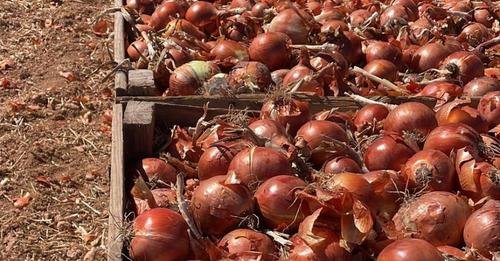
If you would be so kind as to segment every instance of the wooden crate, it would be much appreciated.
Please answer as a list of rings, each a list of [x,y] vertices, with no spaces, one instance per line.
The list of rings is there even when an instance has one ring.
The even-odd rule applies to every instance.
[[[188,126],[194,126],[203,113],[203,105],[209,101],[208,118],[227,113],[230,106],[235,110],[245,109],[252,115],[258,116],[261,107],[264,99],[260,96],[258,97],[246,95],[236,100],[232,99],[223,99],[219,97],[178,97],[166,99],[161,97],[125,97],[119,98],[113,109],[111,172],[110,191],[108,246],[109,255],[108,260],[116,261],[125,259],[127,250],[126,241],[124,237],[124,228],[131,209],[132,199],[129,193],[133,180],[127,173],[127,166],[145,157],[157,156],[157,151],[161,144],[155,144],[155,137],[159,130],[169,130],[173,125]],[[329,98],[307,97],[301,97],[301,99],[309,101],[312,113],[327,109],[337,108],[341,111],[353,111],[363,106],[348,97]],[[399,98],[379,97],[379,99],[395,104],[408,101],[409,98]],[[432,107],[434,103],[434,99],[422,98],[412,98],[427,104]]]

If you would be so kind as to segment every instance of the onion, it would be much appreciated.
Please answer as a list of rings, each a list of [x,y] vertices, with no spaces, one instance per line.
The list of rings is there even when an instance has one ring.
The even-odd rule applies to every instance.
[[[439,150],[450,156],[451,151],[456,151],[459,149],[466,147],[472,149],[476,153],[480,152],[479,145],[481,142],[481,137],[474,129],[467,125],[460,123],[451,123],[436,128],[429,133],[424,144],[424,149],[434,149]]]
[[[434,82],[427,85],[416,95],[419,96],[433,97],[440,100],[443,103],[452,100],[457,97],[461,95],[463,89],[458,85],[449,82],[441,81],[437,81],[439,82]]]
[[[245,89],[249,89],[250,92],[261,91],[263,92],[269,89],[272,83],[271,73],[267,67],[263,64],[259,62],[241,62],[236,64],[232,71],[230,72],[228,81],[231,88],[238,90]]]
[[[221,236],[237,226],[245,217],[252,214],[253,210],[253,204],[252,195],[248,188],[244,185],[236,184],[228,184],[225,182],[226,176],[214,176],[214,177],[201,181],[199,186],[193,192],[191,203],[191,208],[193,217],[201,231],[208,235]]]
[[[450,54],[449,50],[443,45],[439,43],[428,43],[417,50],[413,55],[411,61],[411,68],[417,72],[422,72],[432,68],[437,68],[442,61]]]
[[[309,103],[304,101],[300,101],[296,99],[276,98],[277,99],[267,101],[263,104],[261,109],[260,116],[263,119],[269,119],[274,120],[284,127],[288,129],[288,133],[291,135],[295,135],[298,129],[311,118],[309,106]]]
[[[253,190],[263,182],[272,177],[279,175],[293,175],[291,165],[284,154],[271,148],[259,147],[252,147],[243,150],[234,156],[229,166],[228,171],[229,176],[237,182],[246,185]]]
[[[127,53],[131,60],[134,61],[138,61],[141,56],[147,57],[148,53],[148,49],[146,44],[144,40],[142,39],[138,40],[137,40],[132,43],[131,43],[127,49]],[[134,47],[135,45],[135,49]]]
[[[297,65],[290,69],[283,79],[282,83],[283,87],[287,88],[291,88],[295,86],[298,82],[306,77],[310,77],[313,79],[306,80],[298,87],[297,92],[303,92],[308,93],[313,95],[324,96],[324,84],[322,80],[317,78],[313,78],[315,72],[309,63],[308,59],[310,58],[306,55],[307,57],[302,58],[300,62]]]
[[[369,104],[364,106],[358,111],[357,111],[353,121],[358,131],[362,131],[364,129],[368,126],[372,126],[372,125],[385,119],[389,113],[389,111],[387,107],[383,105],[377,104]]]
[[[177,206],[176,191],[170,188],[159,188],[151,190],[151,193],[155,202],[156,207],[163,208],[167,208],[173,206]],[[148,210],[152,209],[151,208],[147,200],[148,199],[143,199],[134,197],[134,201],[136,210],[135,213],[138,215],[140,215]]]
[[[471,104],[467,101],[461,100],[456,100],[443,105],[436,113],[436,117],[439,125],[441,126],[450,123],[462,123],[470,126],[480,133],[488,131],[486,121],[480,116],[477,110],[469,106]]]
[[[291,39],[285,34],[277,32],[267,32],[258,35],[253,39],[249,47],[249,52],[251,60],[260,62],[266,65],[272,71],[284,68],[288,66],[291,60],[291,51],[288,46],[291,42]]]
[[[217,26],[216,22],[219,12],[212,3],[207,2],[203,1],[197,1],[190,5],[185,14],[185,19],[206,33],[210,33],[216,30]]]
[[[344,31],[348,31],[349,29],[348,25],[343,21],[341,20],[328,20],[324,22],[323,22],[321,27],[320,30],[322,32],[327,32]]]
[[[354,10],[349,16],[349,22],[351,26],[355,27],[359,27],[363,26],[366,21],[371,15],[372,13],[365,9],[356,9],[358,10]],[[373,26],[375,22],[371,22],[368,26]]]
[[[339,188],[342,188],[353,194],[357,199],[362,201],[367,202],[371,200],[372,193],[372,189],[370,183],[360,174],[355,173],[343,172],[332,176],[331,178],[327,180],[326,185],[327,189],[331,191],[335,191]]]
[[[444,259],[441,255],[439,251],[432,245],[424,240],[418,239],[400,239],[402,240],[397,240],[386,247],[382,251],[377,258],[378,261],[392,261],[396,260],[421,261],[444,261]]]
[[[302,10],[294,9],[290,8],[279,12],[273,19],[269,24],[268,32],[276,32],[283,33],[289,36],[293,44],[304,44],[308,42],[308,38],[310,31],[310,27],[308,24],[309,22],[304,19],[312,20],[312,17],[306,12]]]
[[[394,217],[395,227],[398,232],[400,237],[411,237],[425,240],[436,246],[445,245],[457,246],[462,241],[462,231],[468,218],[472,211],[466,200],[452,193],[443,191],[433,191],[425,194],[421,196],[401,207]]]
[[[215,60],[219,60],[221,61],[225,60],[229,60],[234,63],[241,61],[249,61],[249,55],[246,47],[240,43],[232,40],[224,39],[226,40],[218,40],[214,48],[211,49],[210,53]],[[233,60],[229,59],[232,58]]]
[[[325,120],[333,122],[338,124],[343,128],[347,130],[351,130],[351,131],[355,130],[354,124],[352,120],[351,121],[352,116],[351,113],[347,112],[342,112],[334,110],[324,110],[326,111],[321,111],[313,115],[313,119],[316,120]]]
[[[487,258],[491,258],[493,253],[500,251],[500,237],[499,239],[500,231],[500,201],[496,200],[489,200],[485,205],[471,215],[467,221],[464,228],[463,233],[464,240],[467,246],[476,250],[482,255]]]
[[[399,19],[401,19],[405,21],[411,21],[416,20],[416,17],[412,14],[411,18],[410,15],[405,7],[401,5],[390,5],[384,10],[380,16],[380,23],[381,27],[391,26],[388,24],[396,23],[397,25]]]
[[[485,95],[481,98],[477,108],[480,115],[487,121],[488,125],[492,128],[499,124],[500,124],[500,91],[493,91],[495,92],[490,92]]]
[[[409,159],[408,160],[402,170],[402,173],[406,176],[409,183],[409,187],[414,189],[417,191],[449,191],[453,188],[455,172],[453,164],[449,157],[441,151],[435,150],[425,150],[418,152]]]
[[[282,83],[284,78],[289,71],[289,69],[279,69],[277,70],[276,70],[271,73],[271,77],[273,81],[275,86],[282,86]]]
[[[396,65],[400,65],[402,61],[402,52],[400,48],[394,45],[387,42],[379,41],[374,41],[369,43],[365,49],[366,60],[368,64],[374,60],[381,59],[387,60],[391,62]]]
[[[188,259],[190,246],[188,232],[188,227],[182,216],[171,210],[163,208],[156,208],[145,212],[136,218],[133,226],[134,236],[130,244],[130,253],[133,260],[184,260]]]
[[[407,187],[407,179],[399,172],[387,170],[380,170],[378,171],[372,171],[365,174],[363,176],[370,184],[374,195],[374,199],[372,202],[371,208],[378,220],[381,226],[386,226],[386,224],[392,224],[392,218],[399,208],[401,200],[400,199],[401,195],[397,192],[402,190]]]
[[[258,137],[263,138],[270,140],[274,136],[286,134],[284,129],[280,124],[273,120],[267,119],[260,119],[253,122],[248,126]]]
[[[484,42],[487,40],[489,40],[492,36],[488,29],[483,24],[479,23],[471,23],[463,28],[461,33],[459,34],[458,39],[459,40],[463,42],[467,42],[471,46],[475,47]]]
[[[198,172],[198,179],[203,180],[210,178],[214,176],[222,175],[226,175],[229,165],[234,156],[249,145],[242,142],[237,142],[235,143],[225,143],[217,145],[214,145],[205,150],[199,159],[197,168]]]
[[[472,80],[464,86],[463,90],[463,94],[467,96],[482,96],[489,92],[496,91],[500,91],[500,80],[493,78],[485,76],[481,77],[479,77]]]
[[[474,16],[475,21],[482,24],[486,27],[490,28],[492,25],[495,19],[494,17],[488,9],[488,7],[485,3],[485,5],[477,7],[474,10],[473,16]]]
[[[185,11],[182,6],[178,3],[173,1],[166,1],[157,7],[151,16],[151,18],[148,24],[156,30],[160,30],[164,28],[172,18],[176,18],[176,16],[182,17],[184,15]]]
[[[300,139],[305,141],[308,147],[311,151],[311,160],[315,165],[321,166],[324,162],[330,158],[335,154],[320,148],[321,145],[325,145],[323,141],[327,142],[330,140],[336,140],[342,142],[347,142],[347,135],[345,131],[342,127],[337,124],[330,121],[320,120],[313,120],[306,123],[297,131],[296,140]]]
[[[261,257],[260,260],[266,261],[270,261],[274,260],[277,256],[277,250],[272,241],[269,237],[264,234],[257,231],[252,230],[248,229],[237,229],[232,231],[227,234],[219,241],[218,246],[224,250],[228,253],[230,258],[242,258],[244,259],[245,255],[250,253],[257,254]]]
[[[458,260],[468,260],[470,259],[464,251],[457,248],[456,247],[448,246],[444,245],[446,246],[438,246],[437,248],[447,260],[449,259],[453,260],[457,259]]]
[[[271,7],[266,3],[264,2],[259,2],[252,6],[251,12],[252,16],[257,17],[264,17],[265,13],[266,13],[265,11]]]
[[[156,158],[144,158],[141,163],[141,167],[139,168],[139,172],[146,174],[147,181],[156,183],[158,186],[163,187],[172,183],[175,183],[177,175],[177,170],[171,165],[163,160]]]
[[[176,33],[183,32],[199,40],[205,39],[206,35],[190,22],[184,19],[174,19],[168,23],[165,29],[165,35],[167,36],[172,35]]]
[[[251,10],[253,5],[255,4],[255,1],[251,0],[232,0],[230,6],[228,6],[232,9],[237,8],[244,8],[247,10]]]
[[[476,77],[480,77],[484,75],[484,68],[483,64],[481,60],[478,56],[471,52],[463,51],[459,51],[451,54],[445,59],[441,67],[441,68],[449,71],[452,75],[454,77],[464,84],[464,85]]]
[[[340,156],[328,161],[323,165],[322,169],[326,174],[331,175],[337,174],[343,172],[361,173],[362,172],[360,167],[356,161],[355,161],[350,158],[344,156]]]
[[[279,175],[271,178],[261,184],[255,193],[255,197],[257,202],[258,207],[266,225],[273,229],[281,231],[292,231],[297,228],[300,223],[308,214],[307,206],[297,199],[295,192],[305,188],[306,184],[304,181],[297,177],[288,175]]]
[[[199,61],[192,61],[175,69],[171,76],[169,81],[169,85],[168,94],[173,96],[184,95],[194,95],[203,84],[203,82],[219,72],[219,68],[215,64],[211,62]]]
[[[437,121],[435,117],[435,113],[428,107],[424,104],[416,102],[407,102],[397,106],[395,109],[391,110],[384,121],[384,131],[396,133],[401,135],[407,132],[417,134],[424,137],[437,126]]]
[[[384,79],[388,80],[392,82],[396,81],[398,78],[398,71],[396,66],[391,62],[387,60],[381,59],[377,59],[370,61],[366,66],[365,64],[364,70],[371,74]]]
[[[379,170],[399,170],[403,167],[405,163],[415,152],[414,150],[404,143],[400,137],[394,136],[390,136],[386,135],[377,139],[371,144],[367,147],[364,153],[364,161],[366,166],[370,171]]]
[[[356,34],[350,31],[344,31],[346,32],[342,32],[343,37],[340,37],[338,41],[339,41],[339,45],[340,47],[339,51],[347,60],[350,64],[356,64],[363,57],[361,41],[360,37]]]

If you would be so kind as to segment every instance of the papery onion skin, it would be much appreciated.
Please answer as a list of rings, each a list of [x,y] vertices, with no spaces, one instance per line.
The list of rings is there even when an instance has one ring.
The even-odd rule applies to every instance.
[[[295,135],[299,128],[305,123],[310,120],[311,116],[309,105],[308,101],[301,101],[293,98],[289,100],[285,99],[271,100],[266,101],[262,106],[260,116],[263,119],[269,119],[277,121],[281,125],[286,128],[289,128],[287,132],[291,135]]]
[[[133,260],[140,261],[142,260],[147,261],[166,261],[182,261],[188,258],[190,246],[188,232],[188,227],[181,215],[171,210],[164,208],[156,208],[145,212],[134,220],[134,236],[130,245],[130,253]]]
[[[204,31],[209,33],[213,30],[215,25],[215,21],[218,15],[218,11],[213,4],[208,2],[202,1],[197,1],[190,5],[190,6],[186,11],[185,15],[185,19]]]
[[[493,128],[500,123],[500,91],[493,91],[495,92],[490,92],[483,96],[480,101],[478,105],[478,110],[480,114],[488,123],[489,127]]]
[[[293,175],[292,167],[285,155],[278,151],[271,148],[261,147],[252,147],[243,150],[234,156],[228,168],[228,173],[234,172],[235,177],[239,180],[239,182],[246,185],[253,190],[261,183],[272,177],[280,175]]]
[[[458,39],[461,41],[466,42],[470,45],[474,47],[491,38],[491,35],[488,29],[483,24],[479,23],[472,23],[463,28],[462,32],[459,34]]]
[[[437,248],[444,256],[452,258],[455,258],[459,260],[470,260],[467,258],[467,254],[462,250],[455,247],[444,245],[446,246],[438,246]]]
[[[205,180],[201,181],[199,186],[195,189],[192,196],[191,205],[192,214],[195,221],[202,232],[208,235],[221,236],[237,226],[241,221],[245,217],[252,214],[253,210],[253,203],[251,191],[245,185],[239,184],[225,184],[226,176],[216,176]]]
[[[300,223],[307,215],[309,215],[306,204],[302,204],[300,200],[298,200],[294,192],[305,188],[306,183],[298,177],[286,175],[281,175],[270,178],[262,184],[261,184],[255,193],[256,200],[260,213],[263,218],[265,223],[271,228],[283,231],[292,231],[297,228]]]
[[[359,111],[357,111],[353,121],[358,131],[360,131],[370,125],[374,123],[379,122],[385,119],[389,113],[389,109],[386,106],[378,104],[371,104],[363,106]]]
[[[269,89],[272,83],[271,73],[267,67],[263,64],[259,62],[240,62],[234,66],[229,75],[229,85],[237,88],[242,86],[247,87],[251,85],[254,85],[250,87],[256,87],[263,92]],[[252,91],[257,91],[255,90],[252,88]]]
[[[142,56],[146,56],[148,55],[148,51],[147,46],[144,40],[140,39],[141,40],[137,40],[131,43],[127,49],[127,53],[131,60],[134,61],[138,61],[142,54]],[[135,48],[133,47],[134,45],[135,47]]]
[[[410,237],[423,239],[436,246],[445,245],[458,246],[462,239],[462,230],[468,218],[472,211],[465,198],[456,195],[449,192],[441,191],[433,191],[425,194],[419,197],[407,204],[401,207],[394,217],[395,227],[398,232],[400,237]]]
[[[266,261],[270,261],[274,260],[277,255],[277,250],[272,240],[266,235],[260,232],[248,229],[237,229],[232,231],[227,234],[219,241],[218,246],[226,251],[229,255],[229,256],[233,255],[237,256],[246,252],[255,252],[261,254],[262,259],[260,260]]]
[[[477,153],[479,150],[479,145],[481,141],[480,135],[471,127],[467,125],[460,123],[450,123],[436,128],[429,133],[424,144],[424,149],[434,149],[439,150],[443,152],[448,155],[454,150],[456,151],[464,147],[468,147],[472,149]]]
[[[421,96],[432,97],[445,101],[451,100],[461,95],[463,90],[459,85],[448,82],[435,82],[427,85],[417,94],[417,96]]]
[[[419,134],[424,137],[437,126],[437,121],[435,117],[435,113],[428,107],[425,104],[416,102],[407,102],[397,106],[395,109],[391,110],[384,121],[384,131],[396,133],[401,135],[407,132]]]
[[[486,258],[492,258],[491,252],[492,253],[500,251],[500,200],[489,200],[480,209],[475,211],[469,218],[466,223],[463,232],[464,241],[468,247],[473,248]]]
[[[176,2],[172,1],[166,1],[157,7],[151,16],[151,18],[148,24],[157,31],[163,29],[167,25],[171,18],[171,17],[175,18],[177,16],[183,16],[185,12],[180,4]]]
[[[467,96],[482,96],[488,93],[489,92],[496,91],[500,91],[500,80],[493,78],[485,76],[481,77],[479,77],[472,80],[465,85],[463,89],[463,94]]]
[[[210,53],[214,56],[213,58],[217,60],[224,60],[230,58],[232,58],[238,61],[249,61],[249,55],[247,50],[245,46],[238,42],[228,39],[224,39],[226,40],[221,40],[217,41],[216,45],[211,49]]]
[[[277,32],[267,32],[258,35],[253,39],[249,47],[249,54],[251,60],[260,62],[268,66],[269,70],[274,71],[274,70],[286,68],[289,64],[291,60],[291,51],[288,46],[291,42],[291,39],[285,34]]]
[[[385,135],[377,139],[371,144],[366,149],[363,156],[366,167],[371,171],[380,170],[400,170],[408,159],[415,154],[415,151],[406,145],[400,138],[396,138],[389,136]]]
[[[444,261],[444,259],[439,251],[432,245],[424,240],[418,239],[400,239],[392,243],[382,250],[382,251],[377,258],[377,261],[393,261],[397,260],[402,261]]]
[[[436,116],[438,123],[438,125],[442,126],[451,123],[462,123],[470,126],[480,133],[484,133],[487,132],[488,128],[487,122],[480,115],[476,109],[469,106],[465,103],[456,100],[445,104],[439,108],[440,109],[436,112]]]
[[[141,169],[138,170],[142,172],[147,175],[148,181],[153,181],[157,180],[165,184],[162,185],[165,186],[166,184],[175,183],[177,175],[177,170],[173,166],[161,159],[155,158],[143,158],[141,164]],[[159,184],[160,186],[163,184]]]
[[[411,157],[405,164],[405,166],[402,171],[409,181],[409,188],[415,189],[417,191],[451,191],[453,187],[455,178],[455,170],[452,162],[448,156],[442,152],[437,150],[422,150]]]
[[[370,183],[364,178],[362,174],[355,173],[343,172],[332,176],[327,182],[326,185],[330,190],[334,190],[339,187],[341,187],[354,194],[356,198],[362,201],[367,202],[371,200],[372,193],[372,189]]]
[[[176,205],[177,204],[176,197],[176,191],[170,188],[158,188],[156,189],[152,189],[151,192],[156,203],[157,207],[163,208],[167,208],[172,205]],[[135,206],[136,209],[135,212],[138,215],[140,215],[146,211],[150,209],[149,205],[146,199],[134,198]]]

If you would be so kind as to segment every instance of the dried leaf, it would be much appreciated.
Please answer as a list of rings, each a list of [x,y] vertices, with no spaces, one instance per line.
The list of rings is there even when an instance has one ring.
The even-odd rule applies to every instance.
[[[36,176],[36,181],[43,185],[47,187],[50,187],[51,186],[51,182],[49,177],[47,176],[38,176],[37,178]]]
[[[68,82],[72,82],[77,80],[77,77],[75,73],[73,72],[64,72],[60,71],[59,74],[61,77],[65,78]]]
[[[113,97],[113,91],[109,88],[104,88],[101,92],[101,97],[104,99],[109,99]]]
[[[5,59],[0,62],[0,71],[7,70],[5,69],[13,68],[15,64],[15,62],[11,59]]]
[[[26,107],[26,103],[22,101],[16,100],[10,100],[8,104],[12,111],[18,111],[24,109]]]
[[[2,78],[0,78],[0,88],[8,89],[12,87],[11,81],[4,77]]]
[[[98,36],[104,36],[108,34],[109,28],[109,23],[105,20],[99,20],[93,25],[92,29],[94,34]]]
[[[30,193],[26,193],[24,196],[17,198],[15,202],[14,201],[14,206],[17,208],[21,209],[28,205],[31,199],[31,197]]]

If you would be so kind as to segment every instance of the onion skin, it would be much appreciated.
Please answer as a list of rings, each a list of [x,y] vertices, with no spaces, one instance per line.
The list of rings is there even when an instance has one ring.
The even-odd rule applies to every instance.
[[[444,256],[452,258],[455,258],[459,260],[471,260],[471,258],[469,257],[467,257],[467,255],[464,251],[457,248],[456,247],[448,246],[444,245],[446,246],[438,246],[437,248]]]
[[[218,15],[218,11],[213,4],[208,2],[202,1],[197,1],[190,5],[185,14],[185,19],[190,22],[194,25],[207,33],[211,33],[216,27],[216,19]]]
[[[188,232],[188,227],[182,216],[171,210],[164,208],[156,208],[145,212],[134,220],[134,236],[130,245],[130,253],[133,260],[155,261],[154,260],[162,261],[166,260],[179,261],[185,260],[188,258],[190,246]]]
[[[368,126],[374,123],[379,122],[385,119],[389,113],[388,107],[378,104],[369,104],[364,106],[358,111],[357,111],[355,116],[353,120],[354,124],[356,127],[357,131],[361,131]]]
[[[394,45],[387,42],[379,41],[375,41],[368,44],[365,50],[365,54],[367,63],[371,62],[378,59],[384,59],[389,61],[396,65],[401,65],[402,59],[402,52],[400,48]]]
[[[434,149],[439,150],[443,152],[449,156],[452,150],[458,151],[456,150],[466,147],[472,149],[476,154],[479,150],[479,144],[481,141],[481,137],[474,129],[467,125],[460,123],[451,123],[436,128],[429,133],[424,144],[424,149]]]
[[[337,157],[333,159],[328,161],[324,164],[322,169],[324,173],[329,174],[327,175],[332,175],[344,172],[361,173],[362,173],[362,171],[360,167],[357,162],[347,157]]]
[[[167,208],[170,206],[177,205],[176,196],[176,191],[170,188],[159,188],[151,190],[152,194],[157,207],[162,208]],[[150,207],[146,199],[134,198],[135,205],[136,209],[136,215],[140,215],[150,209]]]
[[[478,210],[473,213],[472,214],[467,221],[464,228],[463,233],[464,240],[467,246],[476,250],[482,255],[487,258],[491,258],[492,257],[491,253],[500,251],[500,201],[496,200],[490,200]]]
[[[481,116],[487,121],[488,125],[492,128],[499,124],[500,124],[500,91],[496,91],[494,92],[490,92],[483,96],[480,100],[478,107],[478,111]]]
[[[148,24],[157,31],[163,29],[168,23],[170,21],[171,17],[182,16],[184,15],[185,11],[179,3],[172,1],[166,1],[157,7],[151,16],[151,18]]]
[[[263,64],[259,62],[240,62],[234,66],[232,71],[229,74],[229,84],[232,88],[251,87],[258,87],[258,90],[264,92],[268,90],[272,84],[272,80],[271,73],[267,67]]]
[[[232,231],[227,234],[219,241],[218,246],[224,250],[228,253],[230,257],[233,256],[237,257],[241,255],[244,257],[244,254],[248,252],[252,252],[260,254],[263,261],[270,261],[275,260],[275,257],[278,256],[277,250],[272,240],[266,235],[260,232],[248,229],[237,229]]]
[[[291,60],[291,51],[288,46],[291,42],[291,39],[285,34],[277,32],[267,32],[258,35],[253,39],[249,47],[249,54],[251,60],[260,62],[264,64],[272,71],[285,68],[290,64]]]
[[[192,61],[175,69],[171,76],[170,75],[168,94],[173,96],[190,95],[195,94],[202,85],[205,80],[207,80],[214,75],[220,72],[219,68],[215,64],[211,62],[199,61]]]
[[[472,23],[463,28],[462,32],[459,34],[458,39],[459,41],[466,42],[470,45],[474,47],[475,47],[484,42],[492,37],[492,36],[488,29],[483,24],[479,23]]]
[[[284,129],[280,124],[273,120],[267,119],[260,119],[253,122],[248,126],[258,137],[263,138],[270,140],[274,137],[273,136],[286,134]]]
[[[384,131],[389,132],[396,133],[401,135],[405,132],[416,133],[424,137],[437,126],[437,121],[435,117],[435,113],[428,107],[422,103],[414,102],[407,102],[397,106],[395,109],[391,110],[384,121]]]
[[[366,149],[363,156],[366,167],[371,171],[380,170],[400,170],[408,159],[415,154],[415,151],[409,147],[402,141],[398,137],[394,137],[385,135],[377,139],[371,144]]]
[[[254,190],[261,183],[272,177],[280,175],[293,175],[291,165],[284,154],[274,149],[263,147],[253,147],[242,150],[234,157],[231,162],[228,169],[228,173],[238,180],[239,183],[247,185],[250,189]]]
[[[500,91],[500,80],[493,78],[485,76],[481,77],[479,77],[472,80],[464,86],[463,90],[463,94],[466,96],[482,96],[488,93],[489,92],[496,91]]]
[[[390,61],[382,59],[375,59],[367,64],[364,68],[364,70],[374,75],[392,82],[396,81],[398,78],[398,71],[396,66]]]
[[[147,46],[144,40],[140,39],[141,40],[137,40],[130,44],[128,48],[127,49],[127,53],[131,60],[134,61],[138,61],[141,56],[141,55],[146,56],[148,55],[148,51]],[[138,49],[140,52],[141,54],[137,51]],[[134,45],[135,47],[135,48],[133,47]]]
[[[279,12],[273,19],[270,23],[268,31],[271,32],[276,32],[283,33],[289,36],[293,44],[305,44],[308,42],[309,30],[308,26],[301,17],[306,17],[311,15],[301,10],[297,11],[300,12],[300,16],[294,9],[286,9]]]
[[[438,68],[439,64],[449,55],[449,50],[443,45],[439,43],[429,43],[419,48],[413,55],[411,61],[411,68],[417,72],[422,72],[432,68]]]
[[[471,52],[463,51],[459,51],[451,54],[445,59],[441,68],[449,70],[452,72],[452,75],[456,75],[457,79],[464,84],[466,84],[474,78],[484,76],[484,68],[483,64],[481,60],[478,56]]]
[[[255,193],[255,196],[257,204],[264,221],[270,228],[282,231],[291,231],[297,228],[300,223],[308,214],[305,204],[301,204],[301,201],[296,198],[295,191],[306,187],[306,183],[298,177],[286,175],[281,175],[270,178],[262,184],[261,184]]]
[[[416,95],[419,96],[433,97],[442,101],[446,102],[460,96],[463,90],[459,85],[447,82],[435,82],[427,85]]]
[[[414,189],[417,191],[452,191],[454,183],[455,171],[452,162],[448,156],[442,152],[437,150],[424,150],[419,152],[418,152],[407,161],[402,171],[409,182],[409,187]]]
[[[210,178],[214,176],[222,175],[226,175],[230,163],[234,156],[240,151],[246,147],[244,144],[222,144],[222,146],[213,146],[206,149],[201,156],[199,160],[197,168],[198,172],[198,179],[203,180]]]
[[[226,40],[221,40],[217,41],[215,47],[211,49],[210,53],[215,60],[223,61],[223,60],[232,58],[238,61],[249,61],[249,55],[247,50],[245,46],[238,42],[228,39],[224,39]]]
[[[191,203],[191,208],[193,216],[201,231],[208,235],[221,236],[237,226],[245,216],[253,214],[253,204],[252,195],[248,188],[244,185],[236,184],[225,184],[226,176],[216,176],[209,179],[201,181],[199,186],[193,192]]]
[[[295,99],[292,99],[288,101],[284,99],[282,100],[269,100],[264,103],[261,109],[260,116],[263,119],[269,119],[277,121],[280,125],[290,129],[288,129],[288,133],[293,136],[294,136],[300,127],[308,121],[310,120],[311,116],[310,110],[308,102]]]
[[[384,248],[377,258],[377,261],[393,261],[397,260],[402,261],[444,261],[444,259],[439,251],[435,247],[424,240],[418,239],[402,239],[394,242]]]
[[[148,181],[158,180],[164,183],[168,184],[176,182],[177,174],[177,170],[171,165],[163,160],[156,158],[146,158],[141,161],[142,165],[139,171],[143,171],[146,175]],[[163,184],[157,184],[161,186]]]
[[[422,239],[427,241],[435,246],[445,245],[458,246],[462,239],[462,231],[468,218],[472,211],[466,200],[452,193],[443,191],[435,191],[424,194],[406,205],[401,207],[394,217],[393,220],[400,237],[410,237]]]
[[[471,107],[467,105],[468,103],[457,100],[447,103],[440,107],[436,114],[437,121],[439,126],[445,125],[451,123],[462,123],[467,125],[473,128],[480,133],[484,133],[487,132],[488,128],[487,122],[482,118],[476,109]]]

